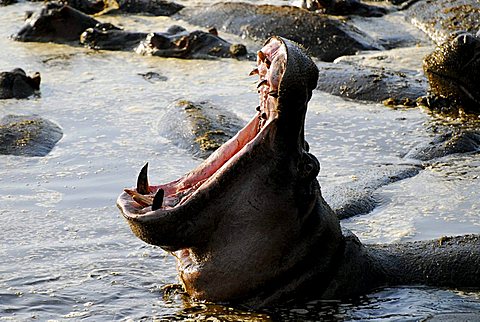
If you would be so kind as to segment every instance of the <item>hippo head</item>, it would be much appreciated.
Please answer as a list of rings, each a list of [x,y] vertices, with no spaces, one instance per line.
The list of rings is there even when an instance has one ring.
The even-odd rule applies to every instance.
[[[145,55],[151,55],[163,57],[194,58],[198,58],[221,57],[225,58],[232,57],[239,57],[247,55],[247,51],[245,46],[240,44],[232,44],[219,37],[216,30],[212,29],[207,32],[197,30],[189,33],[182,27],[174,25],[168,29],[165,33],[150,33],[145,40],[140,43],[136,50],[137,53]]]
[[[338,250],[341,233],[338,220],[322,198],[316,177],[319,171],[319,161],[309,152],[304,137],[304,122],[308,102],[317,83],[318,68],[294,43],[279,37],[271,37],[258,53],[257,66],[250,74],[258,74],[260,80],[258,84],[260,102],[255,115],[246,126],[196,168],[174,182],[153,186],[148,184],[145,171],[141,172],[135,189],[127,189],[118,197],[117,204],[136,236],[148,243],[159,246],[176,256],[180,278],[187,293],[194,298],[211,301],[243,302],[257,307],[283,300],[311,282],[314,275],[328,278],[332,268],[332,259]]]
[[[73,8],[61,3],[55,2],[47,2],[39,12],[35,13],[28,13],[24,25],[18,33],[12,36],[14,40],[28,42],[68,42],[79,41],[80,34],[86,29],[94,26],[99,22],[94,19]]]
[[[469,33],[463,32],[452,34],[447,41],[439,46],[430,54],[424,58],[423,65],[424,70],[429,80],[430,88],[431,93],[436,96],[448,98],[458,103],[466,112],[473,113],[480,113],[480,80],[480,41],[479,34],[475,36]]]

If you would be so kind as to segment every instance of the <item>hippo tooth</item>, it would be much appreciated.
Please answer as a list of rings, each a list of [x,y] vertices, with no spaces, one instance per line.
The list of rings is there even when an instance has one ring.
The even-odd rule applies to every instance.
[[[252,70],[249,74],[249,76],[258,75],[259,73],[259,72],[258,68],[256,68]]]
[[[160,209],[162,206],[163,205],[164,191],[163,189],[159,189],[155,195],[153,201],[152,207],[152,211],[154,211]]]
[[[257,85],[257,88],[261,87],[261,86],[266,84],[269,82],[265,79],[261,80]]]
[[[150,206],[152,203],[151,197],[148,197],[141,194],[136,191],[128,189],[124,189],[125,192],[131,196],[133,200],[141,206],[144,207]]]
[[[138,193],[143,195],[151,193],[150,192],[149,187],[148,176],[147,171],[148,173],[148,161],[142,168],[139,174],[137,181],[137,191]]]

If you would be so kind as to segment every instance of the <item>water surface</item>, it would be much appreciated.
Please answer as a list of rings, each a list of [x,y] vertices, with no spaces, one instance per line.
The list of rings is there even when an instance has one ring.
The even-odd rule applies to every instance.
[[[0,320],[183,320],[213,317],[223,320],[316,320],[320,319],[401,321],[420,320],[436,315],[471,316],[480,311],[480,293],[421,287],[404,287],[383,289],[358,299],[342,302],[312,302],[300,307],[291,307],[268,312],[248,312],[215,305],[185,303],[180,296],[162,297],[161,287],[177,281],[174,259],[159,248],[147,245],[134,237],[115,205],[116,198],[123,188],[133,186],[139,169],[146,161],[150,162],[151,181],[156,183],[173,180],[201,162],[158,134],[159,121],[169,104],[176,99],[209,100],[249,120],[256,106],[255,80],[247,76],[253,63],[231,60],[203,61],[144,57],[128,52],[98,52],[66,45],[14,42],[7,37],[20,28],[25,10],[37,9],[41,4],[21,3],[0,8],[0,71],[21,67],[29,73],[37,70],[42,74],[41,96],[37,98],[0,101],[0,117],[10,114],[37,114],[55,122],[63,129],[64,136],[51,153],[44,157],[0,156],[0,216],[2,230],[0,240]],[[381,205],[370,214],[346,220],[343,224],[354,231],[365,242],[390,242],[429,239],[449,235],[480,232],[479,161],[478,153],[461,156],[452,156],[430,163],[418,176],[384,187],[375,193]],[[432,117],[420,109],[390,110],[379,104],[362,104],[315,92],[307,115],[306,134],[312,150],[321,163],[320,182],[322,186],[347,184],[356,181],[363,170],[385,164],[404,164],[402,157],[411,147],[432,137],[427,128]],[[163,30],[173,22],[167,17],[115,16],[100,18],[129,29],[146,31]],[[163,81],[147,81],[140,74],[155,72],[165,77]],[[222,34],[225,38],[239,42],[238,38]],[[259,45],[246,42],[252,49]],[[399,69],[394,59],[390,64]]]

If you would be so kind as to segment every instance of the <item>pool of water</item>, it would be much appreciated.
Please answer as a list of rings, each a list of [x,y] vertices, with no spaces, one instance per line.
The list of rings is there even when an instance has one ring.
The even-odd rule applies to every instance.
[[[22,3],[0,8],[0,71],[21,67],[29,73],[38,71],[42,74],[41,97],[24,100],[0,100],[0,118],[9,114],[36,114],[53,121],[62,128],[64,135],[52,152],[43,158],[0,155],[0,259],[0,320],[185,320],[215,318],[222,320],[316,320],[320,319],[401,321],[425,319],[432,316],[472,316],[480,311],[480,293],[421,287],[401,287],[378,290],[361,298],[343,302],[311,302],[301,307],[291,307],[265,312],[251,312],[215,305],[187,303],[179,296],[162,297],[161,287],[177,281],[174,259],[162,250],[143,243],[133,235],[114,204],[123,187],[134,186],[139,169],[149,160],[151,182],[169,182],[201,162],[158,134],[159,121],[169,104],[176,99],[209,100],[248,120],[257,106],[255,80],[247,76],[253,63],[226,59],[213,61],[166,59],[140,56],[130,52],[97,52],[67,45],[15,42],[7,38],[21,27],[25,11],[39,8],[40,3]],[[382,204],[371,213],[344,221],[343,225],[354,231],[363,241],[371,243],[430,239],[450,235],[480,232],[478,187],[480,179],[479,154],[451,156],[429,164],[418,176],[386,186],[375,192]],[[424,142],[434,135],[428,132],[429,115],[420,109],[392,110],[378,104],[362,104],[315,92],[307,114],[306,134],[312,150],[322,164],[318,179],[322,186],[347,184],[356,180],[362,171],[379,165],[405,163],[401,156],[417,143]],[[163,30],[173,23],[169,18],[136,16],[113,16],[99,18],[135,30]],[[155,71],[167,79],[149,82],[139,74]],[[238,41],[235,37],[221,34],[228,40]],[[259,45],[246,43],[252,48]]]

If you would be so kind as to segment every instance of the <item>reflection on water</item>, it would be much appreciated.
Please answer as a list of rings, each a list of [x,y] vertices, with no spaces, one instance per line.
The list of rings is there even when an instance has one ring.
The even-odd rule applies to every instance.
[[[51,153],[42,159],[0,155],[0,217],[2,230],[0,240],[0,319],[27,320],[216,320],[234,321],[291,320],[421,320],[437,314],[467,314],[480,311],[479,294],[427,288],[393,288],[380,291],[355,300],[340,302],[313,302],[267,312],[252,312],[217,305],[184,303],[179,295],[163,299],[162,286],[177,282],[174,259],[158,248],[144,244],[133,235],[115,207],[116,198],[123,188],[134,185],[137,172],[146,161],[150,161],[151,179],[154,183],[173,180],[200,162],[158,135],[157,125],[167,106],[175,99],[209,100],[236,113],[245,120],[250,118],[256,106],[255,80],[247,76],[253,63],[230,60],[208,61],[190,61],[139,56],[129,52],[99,52],[63,45],[14,42],[7,37],[21,27],[24,11],[41,6],[36,3],[21,3],[0,8],[0,71],[21,67],[28,72],[38,71],[42,74],[41,97],[32,99],[0,101],[0,117],[9,114],[37,114],[60,125],[65,135]],[[344,223],[365,241],[374,242],[436,238],[442,235],[480,232],[478,187],[479,175],[479,154],[461,156],[452,156],[431,164],[416,177],[383,187],[376,194],[382,205],[370,214],[349,220]],[[356,181],[358,173],[375,165],[405,163],[401,156],[416,144],[428,140],[431,135],[424,124],[430,117],[419,110],[389,110],[380,105],[349,102],[316,92],[309,109],[306,130],[312,152],[319,158],[322,167],[319,178],[322,186],[345,184]],[[162,30],[172,22],[167,18],[132,16],[114,16],[100,18],[134,30]],[[160,75],[162,81],[150,81],[141,75],[151,72]]]

